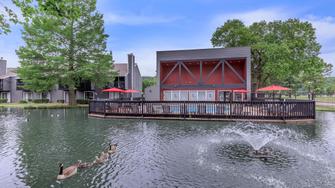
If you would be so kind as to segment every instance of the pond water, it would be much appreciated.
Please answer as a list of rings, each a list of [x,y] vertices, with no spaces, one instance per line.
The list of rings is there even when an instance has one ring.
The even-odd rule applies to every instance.
[[[326,112],[318,113],[316,125],[292,125],[258,124],[247,122],[215,122],[132,120],[113,120],[88,118],[86,109],[50,110],[34,110],[0,109],[0,187],[151,187],[323,187],[335,187],[335,113]],[[80,170],[74,177],[61,181],[57,181],[58,163],[63,162],[65,167],[79,160],[92,161],[110,142],[119,144],[118,152],[103,164]],[[253,155],[252,150],[265,148],[271,151],[268,157],[262,158]]]

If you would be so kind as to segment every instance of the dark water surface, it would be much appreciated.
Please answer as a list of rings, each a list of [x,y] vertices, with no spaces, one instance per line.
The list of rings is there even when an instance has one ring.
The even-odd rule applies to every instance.
[[[50,110],[34,110],[0,109],[0,187],[131,187],[279,187],[335,187],[335,113],[325,112],[317,113],[317,124],[300,126],[244,123],[172,121],[110,120],[88,118],[86,109]],[[88,169],[79,170],[75,176],[63,181],[56,181],[58,170],[58,163],[63,162],[65,167],[79,160],[91,161],[111,142],[117,142],[120,146],[117,153],[105,163]],[[253,156],[251,152],[255,148],[266,148],[271,150],[271,155],[266,159]]]

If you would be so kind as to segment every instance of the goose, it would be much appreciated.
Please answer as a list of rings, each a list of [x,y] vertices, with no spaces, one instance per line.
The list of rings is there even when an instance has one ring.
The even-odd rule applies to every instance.
[[[92,163],[99,164],[100,164],[104,162],[108,159],[108,153],[102,152],[100,156],[101,157],[97,157],[96,155],[95,159],[96,158],[94,162]]]
[[[84,162],[84,163],[80,160],[78,160],[78,168],[80,169],[84,168],[88,168],[94,165],[93,164],[92,162]]]
[[[63,165],[61,162],[59,165],[59,173],[57,177],[57,180],[63,180],[72,176],[76,174],[77,172],[77,170],[79,163],[75,164],[64,169],[63,170]]]
[[[118,145],[117,143],[115,144],[109,144],[109,146],[108,151],[107,149],[108,154],[112,154],[115,153]]]

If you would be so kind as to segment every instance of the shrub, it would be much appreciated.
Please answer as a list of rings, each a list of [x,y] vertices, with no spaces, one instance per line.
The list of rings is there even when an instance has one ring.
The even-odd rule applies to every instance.
[[[35,99],[31,102],[36,103],[49,103],[49,99]]]
[[[65,100],[57,100],[57,103],[65,103]]]
[[[76,102],[77,100],[77,104],[87,104],[90,102],[88,100],[82,99],[77,99]]]
[[[0,99],[0,103],[7,103],[7,99]]]
[[[23,104],[28,103],[28,102],[24,100],[20,100],[22,101],[19,101],[19,103]]]

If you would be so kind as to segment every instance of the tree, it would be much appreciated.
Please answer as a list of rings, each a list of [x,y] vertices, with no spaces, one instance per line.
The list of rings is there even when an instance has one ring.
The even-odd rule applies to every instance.
[[[303,22],[297,19],[289,19],[286,21],[256,22],[249,26],[244,25],[243,21],[237,20],[229,20],[222,26],[217,28],[212,37],[211,42],[214,47],[229,47],[250,46],[252,62],[251,66],[252,76],[252,82],[256,84],[256,89],[271,83],[283,84],[300,85],[297,83],[292,83],[293,80],[302,84],[309,82],[315,82],[314,89],[317,85],[317,79],[322,78],[330,72],[331,68],[331,64],[327,64],[319,57],[321,45],[316,40],[315,30],[310,22]]]
[[[12,9],[8,8],[8,6],[6,6],[0,2],[0,35],[3,34],[8,34],[10,31],[10,22],[15,23],[19,22],[18,21],[18,17],[17,16]]]
[[[103,86],[112,80],[115,74],[112,63],[112,54],[106,51],[106,42],[108,35],[104,34],[104,25],[103,16],[96,11],[96,0],[37,0],[37,6],[23,1],[16,0],[16,4],[20,7],[26,19],[24,23],[23,39],[26,45],[21,47],[17,51],[20,61],[21,67],[18,71],[18,73],[25,83],[25,88],[38,92],[45,92],[51,89],[56,84],[66,85],[69,90],[69,104],[72,105],[76,104],[75,95],[75,91],[82,80],[90,80],[94,85],[99,87]]]
[[[143,79],[142,84],[142,89],[144,92],[145,88],[152,86],[156,84],[156,78],[152,77],[148,78]]]

